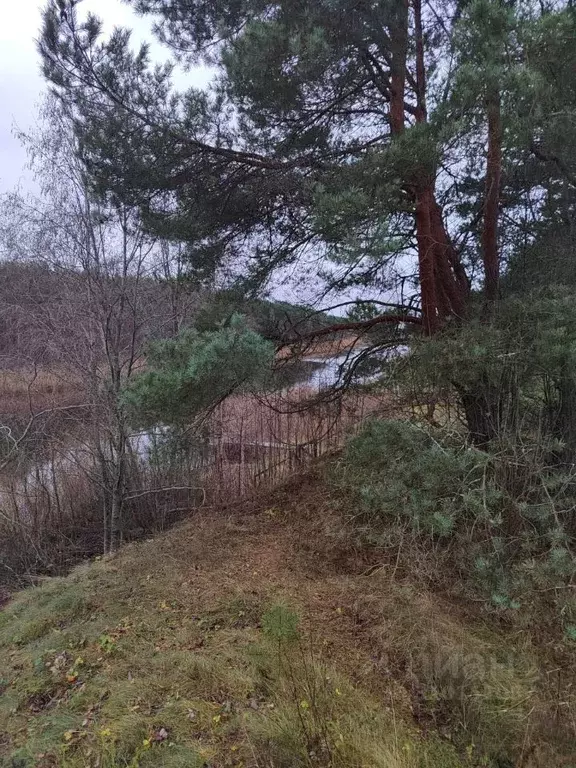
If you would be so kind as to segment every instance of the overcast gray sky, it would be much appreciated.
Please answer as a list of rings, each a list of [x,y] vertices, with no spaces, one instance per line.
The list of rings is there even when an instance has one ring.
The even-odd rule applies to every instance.
[[[0,42],[0,193],[10,191],[19,186],[24,191],[38,191],[26,166],[26,154],[13,132],[14,124],[24,131],[35,123],[37,110],[45,85],[40,70],[40,63],[36,48],[41,20],[41,10],[46,0],[0,0],[1,9]],[[92,11],[104,20],[109,31],[116,25],[128,27],[133,30],[133,42],[152,41],[150,20],[137,17],[127,6],[118,0],[84,0],[78,8],[83,12]],[[288,270],[280,278],[274,293],[280,298],[290,301],[304,301],[301,283],[306,267],[300,263],[295,275]],[[177,87],[183,88],[187,85],[203,86],[208,82],[212,74],[209,69],[201,68],[187,73],[179,71],[174,74]],[[156,60],[165,60],[169,53],[156,43],[151,52]],[[296,284],[301,285],[296,292],[291,286]]]
[[[24,188],[30,184],[30,177],[25,168],[27,156],[12,132],[15,124],[21,129],[25,129],[34,123],[37,105],[45,87],[40,71],[40,64],[35,41],[38,36],[44,0],[0,0],[2,8],[0,31],[0,192],[11,190],[20,183]],[[109,29],[116,25],[125,26],[134,30],[133,40],[137,43],[145,39],[151,41],[149,20],[136,17],[129,7],[117,0],[85,0],[80,7],[83,13],[91,10],[103,19]],[[178,77],[179,84],[186,78],[192,84],[198,85],[207,81],[210,73],[199,71]],[[156,58],[167,59],[167,53],[158,45],[152,49]]]

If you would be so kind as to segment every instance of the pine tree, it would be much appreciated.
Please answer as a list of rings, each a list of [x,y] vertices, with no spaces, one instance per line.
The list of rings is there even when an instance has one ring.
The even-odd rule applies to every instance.
[[[470,133],[487,132],[484,189],[475,201],[485,223],[478,247],[483,259],[486,299],[497,298],[499,277],[498,222],[501,205],[503,111],[518,94],[513,78],[524,54],[517,30],[544,14],[548,23],[573,12],[529,7],[499,0],[422,4],[421,0],[385,0],[350,5],[342,0],[309,0],[303,3],[223,2],[216,9],[201,2],[134,0],[137,11],[156,16],[160,35],[182,62],[212,61],[221,67],[221,76],[209,94],[193,90],[177,95],[170,86],[170,67],[152,68],[146,47],[136,54],[130,52],[128,34],[117,30],[108,41],[101,41],[101,27],[93,16],[81,24],[72,8],[64,19],[54,8],[46,11],[41,47],[47,75],[74,108],[84,140],[85,152],[100,190],[115,190],[142,206],[150,226],[201,247],[204,267],[215,269],[224,254],[252,249],[256,270],[268,275],[270,267],[293,258],[302,244],[327,245],[315,213],[323,192],[353,190],[355,200],[340,199],[340,217],[357,230],[371,233],[384,266],[390,258],[391,233],[374,232],[376,221],[395,217],[400,247],[405,249],[412,227],[415,235],[423,328],[431,334],[449,319],[466,317],[471,287],[461,251],[447,229],[448,214],[437,200],[450,186],[444,167],[458,127],[448,115],[457,102],[482,104],[485,119],[468,128]],[[547,150],[533,141],[532,150],[544,158]]]
[[[263,284],[276,269],[296,262],[303,251],[315,252],[331,287],[356,289],[364,299],[380,291],[385,310],[367,324],[350,323],[350,328],[374,327],[377,323],[419,325],[427,336],[468,321],[482,304],[484,322],[490,321],[500,294],[500,277],[510,257],[537,234],[546,215],[552,220],[574,193],[573,119],[576,102],[571,81],[575,14],[571,3],[500,0],[430,0],[362,0],[352,5],[344,0],[226,1],[211,5],[197,0],[130,0],[138,12],[155,17],[158,34],[181,64],[208,62],[218,67],[218,75],[209,92],[192,89],[178,94],[171,85],[171,67],[152,67],[146,46],[132,54],[127,33],[117,29],[107,41],[93,15],[82,23],[73,8],[63,17],[53,6],[46,9],[41,45],[45,74],[73,113],[96,192],[116,195],[139,208],[148,227],[158,234],[188,242],[190,263],[205,277],[233,264],[256,284]],[[473,393],[471,403],[486,402]]]

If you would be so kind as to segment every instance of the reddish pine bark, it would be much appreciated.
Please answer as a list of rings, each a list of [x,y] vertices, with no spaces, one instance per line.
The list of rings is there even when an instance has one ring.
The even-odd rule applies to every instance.
[[[431,217],[431,188],[430,183],[420,180],[409,189],[415,200],[415,217],[422,310],[422,320],[424,332],[429,336],[437,330],[438,313],[435,272],[435,250],[432,236]],[[403,0],[401,12],[391,36],[392,43],[390,117],[390,130],[393,137],[400,136],[405,130],[405,97],[407,68],[408,34],[410,0]],[[418,68],[419,77],[417,98],[419,105],[417,120],[425,121],[425,112],[422,108],[422,98],[425,91],[424,72],[420,64]],[[421,54],[423,64],[423,47],[420,43]]]
[[[440,207],[435,197],[435,176],[429,169],[423,168],[420,177],[416,176],[407,183],[407,190],[414,200],[415,208],[415,224],[418,256],[422,311],[422,323],[425,334],[434,334],[450,317],[463,318],[466,311],[469,288],[465,273],[447,232]],[[423,123],[427,122],[425,57],[421,0],[399,0],[397,16],[390,32],[390,132],[392,137],[399,137],[404,133],[406,122],[406,82],[410,80],[416,100],[416,108],[413,113],[417,122]],[[408,72],[409,28],[410,8],[413,7],[415,44],[415,76],[411,77]]]
[[[426,81],[422,15],[422,7],[421,0],[413,0],[416,44],[416,87],[417,109],[416,118],[417,122],[425,122],[427,119],[426,94]]]
[[[406,86],[408,40],[409,0],[401,0],[397,22],[393,27],[391,34],[390,90],[390,128],[392,136],[397,136],[403,133],[405,126],[405,110],[404,103]]]
[[[462,318],[465,314],[469,288],[464,271],[446,230],[441,209],[435,198],[435,179],[431,177],[420,180],[414,191],[416,203],[416,233],[418,245],[420,281],[421,285],[423,314],[425,331],[429,334],[434,333],[448,317]],[[421,0],[413,0],[415,37],[416,69],[415,90],[417,109],[415,115],[417,122],[423,123],[427,122],[426,89],[426,75]]]
[[[461,319],[466,316],[470,287],[465,270],[455,249],[447,233],[440,206],[433,195],[431,205],[432,236],[435,242],[438,268],[438,279],[442,282],[449,297],[451,315]]]
[[[433,205],[431,214],[433,223],[433,229],[438,239],[437,241],[444,250],[448,261],[453,272],[461,305],[460,312],[457,313],[459,317],[463,317],[465,313],[467,305],[467,300],[470,293],[470,287],[467,275],[458,254],[447,233],[442,214],[442,209],[434,198]]]

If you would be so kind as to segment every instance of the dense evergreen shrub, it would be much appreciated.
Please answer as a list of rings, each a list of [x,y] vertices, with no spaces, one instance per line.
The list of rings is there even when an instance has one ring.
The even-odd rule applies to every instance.
[[[228,324],[213,331],[198,332],[194,328],[183,331],[175,338],[154,343],[149,347],[146,370],[136,377],[124,393],[124,401],[134,422],[145,427],[160,424],[181,426],[189,424],[194,417],[234,392],[261,389],[269,381],[274,357],[274,346],[248,327],[245,317],[233,314]]]
[[[567,636],[576,635],[576,607],[570,604],[568,587],[576,575],[576,534],[573,511],[576,507],[576,476],[572,470],[545,465],[546,452],[531,444],[500,445],[498,451],[478,450],[457,433],[445,433],[408,422],[374,420],[367,423],[359,434],[349,441],[331,481],[343,492],[353,525],[375,545],[396,544],[409,533],[419,552],[440,552],[443,572],[439,577],[445,578],[450,569],[444,570],[448,560],[456,568],[466,587],[482,594],[498,609],[518,609],[536,593],[558,591],[558,604]]]
[[[489,456],[470,446],[451,446],[440,443],[433,435],[416,425],[398,421],[371,421],[346,447],[341,467],[344,471],[340,479],[355,495],[359,516],[375,524],[397,520],[407,520],[416,531],[444,536],[451,535],[464,520],[472,521],[480,517],[490,520],[501,506],[501,493],[492,487],[487,493],[485,481]]]

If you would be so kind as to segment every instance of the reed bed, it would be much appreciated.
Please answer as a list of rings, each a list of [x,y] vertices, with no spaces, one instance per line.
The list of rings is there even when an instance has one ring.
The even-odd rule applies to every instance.
[[[211,499],[220,502],[248,493],[263,485],[274,485],[312,460],[341,447],[347,437],[355,432],[367,416],[384,411],[391,403],[388,395],[371,395],[352,391],[337,400],[312,401],[304,408],[301,404],[315,394],[308,389],[300,387],[287,394],[276,394],[265,398],[245,395],[230,398],[220,405],[210,420],[210,449],[202,473]]]
[[[280,393],[234,395],[223,402],[204,420],[201,430],[177,438],[162,431],[135,435],[128,449],[128,465],[124,477],[123,528],[126,541],[164,530],[201,507],[224,505],[276,484],[305,467],[308,462],[340,448],[348,436],[354,433],[368,416],[391,410],[394,399],[391,393],[371,394],[354,389],[334,399],[310,385],[296,385]],[[78,416],[39,435],[38,450],[7,468],[0,483],[0,582],[33,580],[40,574],[62,574],[79,560],[102,553],[107,504],[107,486],[102,477],[102,451],[85,436],[84,415],[77,411]],[[4,372],[0,377],[5,399],[16,398],[23,403],[30,393],[61,401],[81,391],[80,383],[63,377],[60,371],[43,371],[31,380],[26,372]]]

